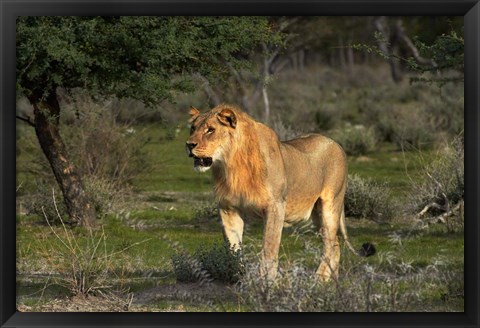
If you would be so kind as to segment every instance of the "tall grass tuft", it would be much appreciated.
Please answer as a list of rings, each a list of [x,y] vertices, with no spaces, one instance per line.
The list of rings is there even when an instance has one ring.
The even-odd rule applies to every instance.
[[[54,191],[52,197],[58,220],[62,226],[52,226],[45,212],[45,219],[54,238],[46,235],[42,236],[43,240],[40,252],[48,264],[49,269],[53,274],[52,282],[67,289],[73,296],[106,295],[113,292],[118,270],[118,263],[122,262],[121,256],[128,249],[141,243],[136,243],[118,251],[113,251],[109,249],[107,242],[108,238],[103,228],[98,230],[86,229],[71,229],[66,226],[58,210]]]

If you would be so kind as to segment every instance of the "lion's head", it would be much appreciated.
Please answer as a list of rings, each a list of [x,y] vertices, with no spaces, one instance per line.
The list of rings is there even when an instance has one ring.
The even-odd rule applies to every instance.
[[[186,144],[186,149],[189,156],[194,158],[194,168],[196,171],[203,172],[207,171],[214,163],[223,159],[225,153],[231,145],[231,141],[237,125],[237,117],[235,113],[231,108],[223,106],[219,106],[214,109],[205,113],[201,114],[198,109],[192,107],[190,111],[191,119],[190,118],[191,126],[190,136]]]

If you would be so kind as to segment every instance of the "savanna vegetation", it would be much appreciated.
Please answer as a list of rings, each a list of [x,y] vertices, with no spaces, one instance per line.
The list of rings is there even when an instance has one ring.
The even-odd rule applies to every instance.
[[[463,55],[462,18],[452,17],[147,17],[22,17],[17,20],[17,309],[25,311],[464,311],[464,244]],[[191,105],[204,110],[222,102],[233,103],[273,128],[283,140],[308,132],[323,133],[338,141],[348,154],[349,176],[346,203],[347,227],[351,244],[359,247],[367,241],[376,245],[377,253],[369,258],[356,257],[342,244],[340,279],[324,284],[313,278],[322,250],[321,238],[308,222],[283,230],[279,276],[273,283],[259,278],[258,264],[263,222],[247,221],[243,252],[235,252],[225,243],[211,189],[211,176],[194,172],[192,160],[186,156],[184,146],[189,133],[188,110]]]

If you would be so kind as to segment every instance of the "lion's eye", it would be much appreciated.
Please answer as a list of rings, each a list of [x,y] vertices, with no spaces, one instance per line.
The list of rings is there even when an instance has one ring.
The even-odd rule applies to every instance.
[[[195,130],[194,126],[192,125],[190,130],[190,134],[192,134]]]
[[[212,133],[216,130],[214,128],[210,127],[206,130],[207,135],[208,134]]]

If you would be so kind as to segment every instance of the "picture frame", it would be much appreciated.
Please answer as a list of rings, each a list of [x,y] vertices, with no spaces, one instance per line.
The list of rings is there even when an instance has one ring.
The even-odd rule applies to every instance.
[[[69,0],[51,1],[44,0],[15,2],[2,0],[0,4],[1,18],[1,71],[0,98],[2,102],[0,117],[1,148],[2,152],[0,163],[0,206],[2,213],[0,221],[0,269],[0,327],[35,327],[39,326],[82,327],[147,327],[210,326],[255,327],[265,326],[346,327],[375,326],[440,327],[478,327],[480,322],[479,307],[479,265],[480,233],[478,221],[478,187],[480,183],[478,172],[480,152],[478,142],[480,138],[479,102],[480,74],[479,70],[480,52],[480,4],[476,1],[440,0],[396,1],[361,0],[255,1],[213,0],[149,1],[137,2],[133,0],[119,1],[98,1],[94,2]],[[267,15],[463,15],[465,20],[465,169],[468,177],[465,182],[466,191],[465,250],[465,311],[461,313],[25,313],[17,312],[15,306],[15,278],[16,274],[15,231],[15,120],[14,112],[15,104],[15,19],[22,15]]]

